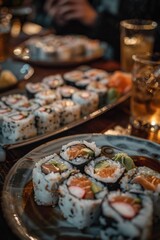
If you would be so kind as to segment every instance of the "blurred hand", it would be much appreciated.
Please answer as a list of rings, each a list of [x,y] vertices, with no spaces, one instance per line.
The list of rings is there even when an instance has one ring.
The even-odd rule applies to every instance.
[[[89,4],[88,0],[80,0],[82,1],[74,0],[48,0],[45,5],[45,9],[51,17],[54,17],[58,24],[64,24],[71,20],[77,20],[84,24],[84,25],[91,26],[95,22],[97,15],[97,13],[95,9]]]

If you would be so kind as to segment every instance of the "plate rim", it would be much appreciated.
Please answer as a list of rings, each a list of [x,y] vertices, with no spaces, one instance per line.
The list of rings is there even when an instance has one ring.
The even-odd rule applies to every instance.
[[[21,162],[25,160],[25,158],[30,157],[30,155],[34,154],[34,152],[38,153],[40,149],[44,149],[44,148],[53,144],[56,142],[59,144],[63,141],[67,141],[67,142],[75,139],[76,138],[86,138],[90,137],[91,138],[95,137],[97,138],[101,137],[110,138],[117,138],[121,139],[125,138],[130,139],[134,141],[147,143],[159,148],[160,150],[160,146],[159,144],[146,139],[143,139],[138,137],[127,135],[113,135],[98,133],[85,133],[83,134],[76,134],[64,137],[61,137],[57,139],[52,140],[40,145],[29,152],[19,159],[12,167],[8,173],[5,179],[2,192],[2,199],[1,204],[5,219],[8,220],[7,223],[10,227],[13,232],[19,237],[20,237],[25,240],[31,240],[33,236],[33,234],[29,236],[25,227],[24,224],[21,227],[20,225],[17,227],[15,219],[9,217],[7,213],[6,207],[7,205],[5,199],[6,201],[6,197],[5,195],[7,192],[7,195],[10,193],[5,190],[8,186],[9,188],[9,181],[11,180],[12,174],[19,164]],[[40,238],[38,236],[34,237],[35,240],[40,240]],[[12,214],[14,211],[12,206],[12,208]],[[160,161],[160,159],[157,160]],[[9,200],[8,200],[9,202],[11,201]]]

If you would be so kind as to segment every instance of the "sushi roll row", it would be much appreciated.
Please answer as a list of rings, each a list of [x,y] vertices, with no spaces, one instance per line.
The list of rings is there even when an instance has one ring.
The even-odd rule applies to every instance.
[[[111,76],[105,70],[84,67],[65,73],[63,76],[59,74],[53,75],[43,78],[41,82],[31,83],[26,83],[26,95],[18,94],[10,94],[10,95],[1,97],[0,102],[0,132],[4,138],[8,138],[14,141],[21,140],[28,138],[32,135],[23,133],[23,128],[26,124],[30,125],[32,120],[32,126],[34,126],[32,137],[38,134],[43,134],[57,130],[60,127],[75,121],[96,111],[100,106],[104,106],[108,100],[115,101],[117,94],[116,90],[113,88],[114,84],[113,77],[112,80],[111,88],[108,88]],[[15,114],[16,111],[18,121],[13,117],[10,118],[10,114]],[[22,127],[21,131],[17,133],[19,127],[18,124]],[[49,37],[47,41],[51,41]],[[27,114],[23,114],[23,112],[27,112]],[[15,120],[14,126],[13,128],[13,123]]]
[[[80,119],[81,115],[81,106],[69,99],[59,99],[52,101],[50,100],[56,98],[57,95],[53,93],[48,95],[47,96],[48,101],[51,101],[50,104],[46,104],[46,100],[44,99],[46,95],[41,94],[41,99],[35,98],[31,99],[23,98],[23,95],[18,94],[18,101],[14,104],[14,97],[17,101],[17,96],[11,95],[10,94],[7,102],[7,95],[5,98],[6,101],[2,102],[0,109],[0,132],[4,138],[9,139],[13,141],[17,141],[30,138],[38,135],[47,133],[52,132],[65,125]],[[8,102],[8,105],[4,104]]]
[[[64,61],[69,60],[72,58],[71,57],[84,55],[93,54],[100,51],[101,48],[100,43],[98,40],[93,40],[83,36],[68,35],[64,36],[63,37],[58,35],[50,34],[51,35],[40,37],[42,38],[35,37],[28,39],[30,40],[25,41],[25,46],[29,49],[31,57],[32,56],[37,55],[41,59],[51,58],[51,59],[55,58]]]
[[[34,196],[35,200],[38,205],[49,205],[58,208],[63,215],[65,219],[75,227],[79,229],[84,229],[89,227],[93,224],[99,228],[99,238],[103,240],[118,239],[132,239],[130,240],[139,239],[144,240],[150,238],[152,230],[153,220],[155,217],[160,218],[160,212],[158,212],[160,199],[160,173],[148,167],[141,167],[131,164],[131,159],[127,154],[122,152],[116,153],[111,157],[105,156],[101,147],[96,145],[95,142],[89,142],[85,140],[81,140],[75,139],[75,141],[69,142],[62,146],[59,152],[44,158],[37,162],[33,170],[32,178],[34,189]]]

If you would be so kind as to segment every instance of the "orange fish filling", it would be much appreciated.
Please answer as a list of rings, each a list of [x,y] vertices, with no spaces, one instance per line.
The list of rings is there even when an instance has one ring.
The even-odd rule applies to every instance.
[[[87,147],[83,144],[78,144],[76,145],[70,147],[70,148],[67,152],[69,156],[69,157],[71,160],[78,157],[83,156],[85,152],[83,152],[83,149]]]
[[[156,176],[146,175],[140,175],[142,176],[138,176],[133,179],[133,182],[136,183],[140,184],[144,189],[148,190],[155,191],[157,187],[160,183],[160,178],[154,177]]]
[[[97,175],[103,178],[110,177],[112,177],[115,172],[117,168],[114,166],[108,166],[106,167],[105,167],[101,169],[96,169],[95,171],[96,175]]]
[[[85,192],[85,194],[83,198],[86,199],[94,199],[94,194],[92,190],[92,183],[89,179],[84,176],[80,177],[71,179],[70,186],[76,186],[82,188]]]

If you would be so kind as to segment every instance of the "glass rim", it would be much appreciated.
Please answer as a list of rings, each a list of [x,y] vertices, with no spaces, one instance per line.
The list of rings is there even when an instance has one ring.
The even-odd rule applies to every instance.
[[[160,53],[149,53],[149,52],[145,54],[134,54],[132,57],[132,59],[136,62],[138,62],[144,64],[159,65],[160,65]],[[158,58],[156,61],[157,56]]]
[[[158,25],[157,22],[154,21],[149,19],[125,19],[127,20],[122,20],[120,23],[121,27],[123,27],[130,30],[154,30],[157,26]]]

